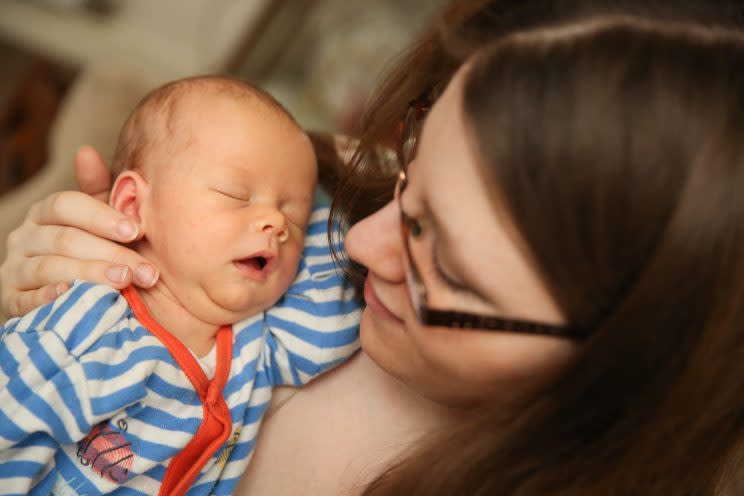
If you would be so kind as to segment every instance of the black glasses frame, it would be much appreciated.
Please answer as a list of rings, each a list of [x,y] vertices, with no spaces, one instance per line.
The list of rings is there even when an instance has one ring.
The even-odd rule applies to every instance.
[[[443,327],[519,333],[551,336],[579,340],[586,338],[586,333],[579,329],[569,326],[557,325],[518,319],[509,319],[497,316],[477,314],[452,310],[433,309],[428,306],[427,291],[411,254],[410,239],[420,237],[423,233],[423,227],[419,221],[407,215],[402,208],[401,196],[407,185],[406,168],[415,155],[417,141],[421,123],[430,106],[428,102],[415,99],[410,105],[404,120],[398,156],[401,167],[395,189],[395,197],[400,214],[401,231],[407,258],[407,279],[411,300],[421,325]]]

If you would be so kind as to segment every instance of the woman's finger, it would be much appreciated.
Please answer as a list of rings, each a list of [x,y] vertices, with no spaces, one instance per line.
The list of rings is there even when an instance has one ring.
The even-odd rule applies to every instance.
[[[92,146],[82,146],[77,150],[75,158],[75,168],[77,181],[81,192],[89,195],[105,203],[107,202],[112,181],[110,172],[100,154]]]
[[[142,234],[136,222],[107,204],[103,203],[84,193],[72,191],[62,191],[51,195],[32,206],[27,219],[38,225],[53,225],[72,226],[100,237],[119,242],[129,242],[140,238]]]
[[[52,301],[58,296],[67,291],[70,287],[68,283],[57,283],[50,284],[39,289],[19,292],[15,292],[9,297],[14,299],[8,306],[11,311],[11,315],[16,316],[23,315],[35,309]]]
[[[80,264],[91,261],[107,263],[111,266],[106,275],[109,284],[119,285],[120,279],[111,276],[115,267],[128,267],[133,271],[134,283],[141,287],[151,287],[157,279],[158,275],[157,269],[145,258],[133,250],[117,243],[96,236],[76,228],[65,226],[37,226],[29,231],[28,238],[34,241],[27,246],[23,253],[24,258],[17,262],[14,266],[20,269],[33,270],[35,267],[26,267],[33,259],[35,263],[42,263],[41,259],[50,256],[69,259]],[[55,280],[47,278],[54,272],[41,270],[35,276],[30,276],[24,279],[24,287],[37,287]]]
[[[110,283],[117,283],[118,279],[111,276],[112,271],[122,267],[129,267],[133,272],[133,281],[135,285],[142,287],[150,287],[157,281],[158,271],[147,259],[132,249],[114,242],[103,239],[79,229],[63,226],[40,226],[35,229],[33,238],[35,242],[31,251],[26,253],[27,257],[42,257],[46,255],[65,257],[81,262],[94,261],[108,263],[111,267],[106,275]]]
[[[29,241],[24,247],[23,256],[30,257],[48,255],[54,255],[85,260],[100,260],[115,264],[126,265],[132,267],[148,261],[141,255],[124,245],[108,240],[74,227],[51,225],[41,225],[28,230],[25,235]]]
[[[159,275],[157,269],[149,263],[136,264],[133,269],[123,265],[118,265],[98,260],[82,261],[78,259],[58,256],[39,256],[27,258],[17,259],[11,264],[4,264],[2,268],[4,285],[0,289],[0,305],[8,315],[18,316],[52,300],[69,288],[69,283],[75,279],[80,279],[109,285],[120,289],[133,283],[144,288],[151,287],[157,280]]]
[[[69,282],[78,279],[110,285],[117,288],[123,288],[132,283],[133,272],[128,266],[114,265],[108,262],[97,260],[87,261],[57,256],[40,256],[26,259],[18,268],[13,286],[19,291],[35,290],[44,286],[62,281]]]

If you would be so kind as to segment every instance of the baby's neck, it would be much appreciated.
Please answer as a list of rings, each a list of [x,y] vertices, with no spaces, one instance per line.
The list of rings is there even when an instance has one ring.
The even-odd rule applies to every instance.
[[[218,325],[201,320],[191,313],[175,298],[173,294],[160,279],[152,288],[137,290],[151,315],[157,322],[197,356],[202,357],[208,354],[215,342],[215,336],[219,328]]]

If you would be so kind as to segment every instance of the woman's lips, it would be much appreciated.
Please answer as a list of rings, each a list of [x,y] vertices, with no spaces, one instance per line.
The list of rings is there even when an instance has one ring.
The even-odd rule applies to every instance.
[[[374,291],[369,276],[364,283],[364,298],[367,305],[374,313],[380,317],[388,320],[392,320],[400,324],[404,324],[404,321],[391,312],[379,299]]]

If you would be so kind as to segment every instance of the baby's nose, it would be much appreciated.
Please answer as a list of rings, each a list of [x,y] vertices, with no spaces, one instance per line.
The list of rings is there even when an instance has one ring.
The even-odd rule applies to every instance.
[[[266,208],[258,214],[254,224],[256,230],[262,232],[276,236],[278,241],[282,242],[286,241],[288,234],[285,216],[277,210],[273,208]]]

